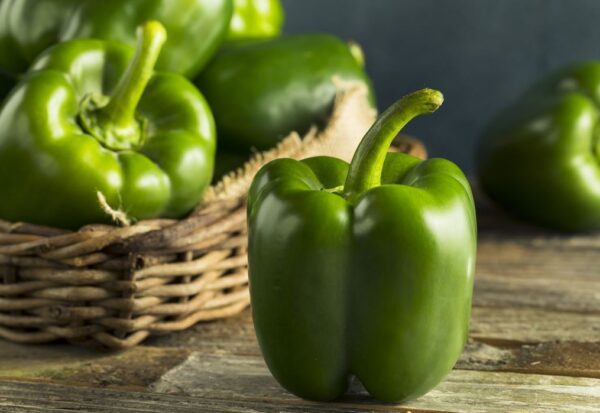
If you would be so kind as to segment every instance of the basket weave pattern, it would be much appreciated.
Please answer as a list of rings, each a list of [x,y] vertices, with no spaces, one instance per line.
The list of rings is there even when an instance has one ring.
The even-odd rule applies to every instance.
[[[367,105],[364,88],[352,87],[339,96],[328,127],[321,132],[312,131],[302,138],[293,133],[273,150],[258,154],[241,169],[210,188],[201,205],[188,217],[182,220],[146,220],[127,226],[89,225],[75,232],[21,223],[0,222],[0,337],[19,343],[41,343],[61,339],[80,344],[94,344],[116,349],[135,346],[151,335],[186,329],[199,321],[223,318],[237,314],[249,305],[246,245],[246,192],[256,171],[266,162],[279,157],[302,158],[319,154],[333,155],[348,159],[361,137],[374,120],[375,114]],[[413,150],[410,144],[402,150],[409,152]]]

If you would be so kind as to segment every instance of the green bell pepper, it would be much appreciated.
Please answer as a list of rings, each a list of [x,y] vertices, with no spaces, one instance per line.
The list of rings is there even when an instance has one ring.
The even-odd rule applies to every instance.
[[[11,221],[24,221],[67,228],[77,228],[88,223],[111,222],[98,201],[100,193],[110,208],[120,210],[132,219],[158,217],[179,217],[190,211],[197,203],[211,179],[215,148],[215,127],[210,109],[200,93],[190,81],[178,74],[154,72],[153,68],[166,36],[163,26],[155,21],[144,24],[138,31],[138,47],[133,59],[130,47],[120,43],[90,39],[80,39],[59,44],[43,53],[5,102],[0,115],[0,200],[0,218]]]
[[[230,43],[220,51],[198,78],[197,84],[205,95],[214,113],[219,137],[219,146],[231,151],[247,152],[252,148],[264,150],[272,147],[293,130],[303,134],[313,125],[323,125],[329,117],[338,87],[334,81],[335,76],[343,80],[360,82],[371,85],[360,60],[355,57],[356,45],[351,46],[330,35],[317,34],[288,36],[270,40],[249,40]]]
[[[417,115],[434,112],[443,101],[442,93],[426,89],[402,98],[382,115],[362,140],[350,165],[336,158],[318,157],[304,160],[278,159],[263,167],[253,181],[248,199],[250,292],[256,334],[266,362],[274,377],[289,391],[307,399],[328,400],[339,397],[347,388],[350,374],[357,376],[371,394],[384,401],[402,401],[422,395],[438,384],[454,365],[466,342],[470,312],[476,250],[476,219],[472,194],[467,179],[456,165],[445,159],[421,160],[402,153],[386,153],[392,141],[403,126]]]
[[[477,159],[478,176],[483,190],[495,200],[517,216],[546,227],[566,231],[580,231],[600,229],[600,130],[598,126],[600,119],[600,62],[587,62],[573,65],[558,71],[536,85],[512,105],[500,113],[488,127],[480,144]]]
[[[228,35],[228,39],[265,38],[276,37],[280,35],[284,20],[284,12],[280,0],[234,0],[234,12],[230,24]]]
[[[14,74],[23,73],[43,50],[56,43],[77,38],[94,38],[119,41],[135,45],[135,30],[138,25],[149,20],[159,20],[167,29],[169,37],[157,64],[157,69],[176,72],[191,77],[195,76],[218,48],[226,36],[233,11],[233,0],[84,0],[3,0],[0,6],[0,68]]]

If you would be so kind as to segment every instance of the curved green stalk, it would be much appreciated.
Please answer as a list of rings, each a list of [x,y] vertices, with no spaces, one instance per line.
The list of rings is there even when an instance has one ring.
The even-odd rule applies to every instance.
[[[136,116],[137,106],[154,72],[154,68],[167,37],[166,30],[159,21],[149,21],[138,27],[137,38],[137,48],[133,59],[111,95],[108,99],[108,103],[98,102],[96,97],[90,96],[87,101],[83,102],[84,107],[80,117],[85,128],[107,147],[116,150],[130,149],[140,144],[142,140],[143,131]]]
[[[344,196],[350,200],[355,199],[371,188],[379,186],[381,182],[381,174],[386,155],[393,140],[406,124],[419,115],[432,113],[438,109],[443,102],[443,96],[441,92],[431,89],[423,89],[402,98],[395,103],[380,116],[367,133],[359,145],[353,157],[344,187]]]

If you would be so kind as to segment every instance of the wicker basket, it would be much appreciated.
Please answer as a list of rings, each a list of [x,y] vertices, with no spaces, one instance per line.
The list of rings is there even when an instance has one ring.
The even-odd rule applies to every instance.
[[[293,133],[273,150],[257,155],[242,168],[210,188],[201,205],[184,220],[149,220],[126,226],[90,225],[74,232],[22,223],[0,222],[0,337],[18,343],[42,343],[61,339],[80,344],[96,344],[115,349],[135,346],[151,335],[186,329],[200,321],[229,317],[242,311],[249,303],[246,248],[245,195],[255,172],[265,163],[277,157],[301,158],[318,154],[329,154],[349,159],[359,141],[376,116],[366,103],[364,88],[352,85],[338,97],[330,122],[322,132],[312,131],[302,138]],[[405,141],[403,151],[421,154],[422,146]]]

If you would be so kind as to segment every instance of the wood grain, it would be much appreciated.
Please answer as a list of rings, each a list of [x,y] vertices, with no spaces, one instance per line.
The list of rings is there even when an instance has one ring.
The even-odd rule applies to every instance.
[[[497,373],[456,370],[436,389],[419,399],[402,405],[382,404],[368,397],[358,384],[354,385],[350,394],[335,403],[315,403],[295,398],[280,388],[259,361],[245,358],[212,359],[196,353],[181,366],[168,374],[154,387],[153,392],[138,392],[38,383],[28,383],[9,381],[0,381],[0,408],[13,410],[17,408],[42,411],[66,411],[129,412],[137,411],[152,412],[278,412],[298,411],[317,412],[364,412],[368,411],[423,412],[478,412],[500,413],[513,412],[550,413],[597,412],[600,404],[600,380],[593,379],[509,373]]]

